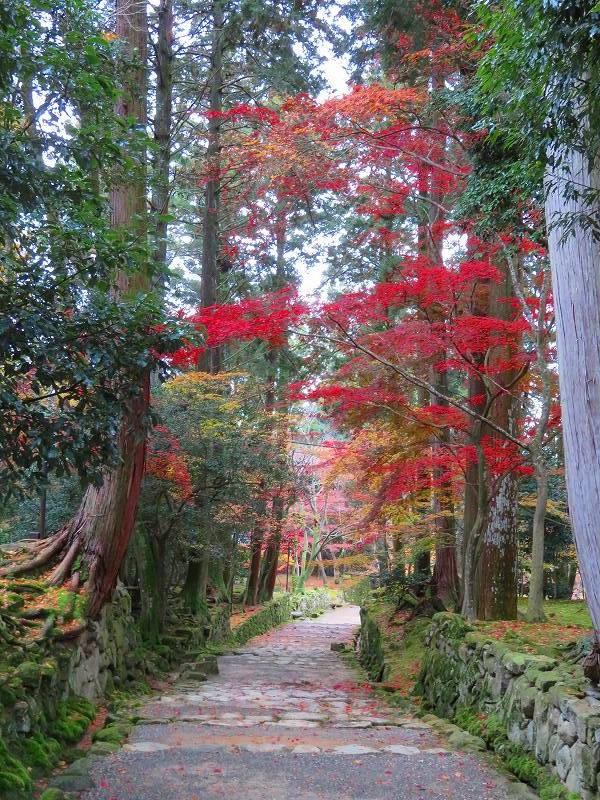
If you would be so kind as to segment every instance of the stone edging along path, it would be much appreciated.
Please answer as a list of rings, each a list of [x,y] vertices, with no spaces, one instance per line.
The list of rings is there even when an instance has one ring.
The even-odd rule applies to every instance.
[[[600,700],[585,695],[586,682],[573,666],[545,656],[512,651],[508,645],[485,636],[455,614],[436,614],[426,637],[426,651],[420,679],[421,690],[428,707],[445,717],[467,718],[472,715],[472,725],[478,725],[477,714],[483,719],[482,735],[491,730],[500,737],[488,736],[494,749],[521,751],[532,764],[545,765],[566,787],[562,794],[555,792],[552,796],[570,796],[593,800],[599,797],[600,753]]]
[[[65,772],[54,781],[56,791],[81,792],[81,800],[216,800],[241,797],[247,800],[459,800],[507,800],[511,795],[510,783],[477,754],[450,750],[429,725],[407,714],[399,715],[367,685],[357,683],[357,676],[330,647],[333,642],[350,642],[358,624],[357,609],[345,607],[328,613],[318,619],[291,622],[252,640],[248,645],[219,658],[219,674],[202,681],[191,675],[130,712],[135,721],[123,720],[123,733],[130,733],[124,746],[107,745],[104,758],[88,757],[78,769]]]

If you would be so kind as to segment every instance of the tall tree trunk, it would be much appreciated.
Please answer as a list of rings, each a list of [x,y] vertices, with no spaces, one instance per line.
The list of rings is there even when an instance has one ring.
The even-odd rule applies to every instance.
[[[478,618],[487,620],[506,619],[517,619],[517,478],[513,472],[507,472],[489,489],[489,509],[486,528],[483,535],[481,556],[476,566],[476,610]],[[498,395],[493,400],[488,413],[490,420],[503,430],[514,434],[517,401],[510,388],[516,377],[515,371],[511,369],[496,374],[492,371],[493,381],[489,390],[491,396]],[[502,267],[503,281],[491,285],[489,315],[499,319],[507,319],[512,313],[511,307],[503,298],[514,296],[511,277],[506,262]],[[489,367],[505,362],[513,355],[509,347],[494,347],[490,352],[487,359]],[[484,425],[484,433],[501,446],[504,442],[502,435]]]
[[[433,574],[436,595],[445,606],[456,605],[459,596],[454,509],[451,481],[444,480],[442,476],[443,468],[436,467],[433,471],[432,502],[435,530],[435,562]],[[434,368],[432,381],[444,396],[448,396],[448,387],[447,372]],[[443,451],[449,440],[448,429],[443,429],[433,443],[434,450]],[[431,397],[431,404],[442,402],[436,397]]]
[[[462,594],[461,613],[466,619],[475,620],[476,614],[475,569],[481,553],[482,539],[487,521],[488,505],[486,463],[480,443],[481,437],[480,432],[476,429],[473,434],[472,440],[476,447],[477,455],[477,474],[475,482],[477,489],[477,498],[476,513],[469,531],[465,531],[462,559]]]
[[[548,475],[541,455],[535,466],[536,476],[536,504],[534,514],[532,532],[531,574],[529,590],[529,597],[526,615],[529,622],[538,622],[546,619],[543,606],[544,600],[544,566],[545,522],[548,499]]]
[[[480,501],[480,491],[479,480],[483,474],[479,468],[478,459],[473,459],[466,464],[465,475],[465,494],[463,508],[463,528],[460,546],[460,558],[461,604],[465,588],[465,558],[471,546],[471,536],[475,534]],[[484,414],[486,405],[485,398],[486,387],[480,369],[484,361],[483,355],[475,355],[473,362],[473,369],[469,375],[468,386],[469,405],[477,414]],[[469,311],[473,316],[485,317],[489,312],[489,282],[481,282],[474,286]],[[480,421],[473,418],[470,422],[469,442],[477,448],[480,444],[482,427]]]
[[[283,499],[280,495],[276,495],[273,499],[272,515],[274,523],[274,530],[269,540],[263,559],[260,582],[259,593],[259,599],[264,602],[272,599],[275,587],[281,542],[284,511],[284,504]]]
[[[548,273],[544,273],[540,297],[540,314],[535,318],[519,283],[520,270],[517,268],[518,260],[509,254],[507,260],[511,273],[516,294],[521,304],[522,313],[529,324],[534,340],[536,356],[536,365],[543,389],[541,397],[540,413],[533,439],[529,444],[529,451],[536,478],[536,503],[533,522],[532,541],[531,575],[527,608],[527,620],[531,622],[545,621],[544,602],[544,553],[545,523],[549,493],[548,482],[548,472],[543,446],[547,431],[553,398],[553,387],[554,377],[547,362],[547,335],[545,310],[551,290],[551,280]]]
[[[492,620],[517,618],[517,482],[511,473],[502,476],[490,499],[487,523],[483,536],[482,551],[476,567],[476,611],[478,619]]]
[[[9,566],[4,569],[17,574],[42,565],[58,557],[58,563],[48,578],[51,584],[60,585],[70,576],[73,588],[84,578],[89,598],[88,617],[96,619],[112,592],[133,531],[144,470],[146,435],[146,419],[149,403],[149,375],[144,369],[131,376],[131,399],[124,409],[119,436],[120,463],[104,475],[101,487],[91,486],[85,492],[78,510],[71,521],[60,531],[47,539],[47,545],[30,560],[20,563],[16,569]],[[126,0],[115,0],[115,33],[122,43],[124,52],[123,85],[115,109],[117,115],[125,119],[132,119],[142,128],[147,122],[147,49],[148,27],[146,3],[131,3]],[[145,157],[132,170],[128,184],[113,186],[111,193],[111,224],[118,231],[133,232],[143,243],[146,238],[146,180]],[[147,270],[143,264],[135,274],[117,273],[112,293],[125,297],[149,289]],[[73,569],[79,561],[82,569]]]
[[[262,602],[273,598],[280,553],[285,505],[283,496],[279,492],[273,499],[271,510],[273,529],[263,559],[258,596]],[[278,451],[283,450],[286,431],[284,422],[276,417],[277,405],[284,402],[280,394],[280,362],[282,348],[270,344],[267,355],[269,371],[265,403],[267,413],[271,414],[272,422],[271,426],[274,444]],[[286,230],[285,210],[283,210],[278,219],[276,227],[276,263],[275,290],[281,289],[285,284],[286,275],[285,254]]]
[[[252,529],[250,541],[250,563],[244,599],[245,604],[255,605],[257,602],[260,574],[261,553],[264,535],[262,514],[263,516],[264,512],[259,510],[259,516]]]
[[[428,549],[424,549],[417,553],[414,564],[415,574],[420,579],[426,581],[430,579],[431,575],[431,551]]]
[[[317,564],[318,568],[319,576],[321,580],[323,587],[327,587],[327,577],[325,569],[323,562],[323,555],[321,550],[317,555]]]
[[[186,576],[182,590],[182,595],[185,606],[192,614],[197,614],[201,608],[201,604],[204,599],[201,592],[201,587],[203,571],[203,563],[206,559],[203,557],[199,559],[195,558],[190,559],[187,566]]]
[[[456,536],[452,482],[443,479],[443,469],[438,467],[432,471],[431,501],[435,539],[435,563],[433,575],[436,594],[445,606],[457,603],[459,594],[456,544]],[[429,188],[423,197],[427,204],[426,213],[426,225],[421,227],[419,234],[419,249],[427,255],[432,264],[443,263],[443,236],[439,231],[440,223],[444,221],[440,203],[443,193],[439,173],[430,168],[429,173]],[[431,368],[431,382],[443,395],[448,396],[448,377],[446,369],[440,370],[433,364]],[[432,451],[434,455],[443,453],[449,440],[449,433],[446,428],[432,437]],[[443,88],[444,79],[434,70],[431,80],[431,91],[435,92]],[[432,320],[443,321],[443,314],[434,308],[429,308],[428,314]],[[431,113],[431,128],[435,131],[439,122],[439,113],[434,109]],[[429,400],[431,405],[445,404],[438,395],[432,393]],[[441,351],[436,357],[436,361],[443,361],[447,354]],[[447,142],[443,142],[443,150],[447,148]]]
[[[158,23],[155,66],[156,78],[156,105],[154,123],[154,138],[156,149],[153,167],[153,182],[151,204],[156,217],[154,232],[155,237],[154,256],[159,276],[164,276],[167,258],[168,213],[170,198],[170,174],[173,89],[173,15],[172,0],[161,0],[157,9]]]
[[[209,109],[211,113],[208,123],[207,162],[209,174],[205,189],[203,227],[201,286],[201,304],[204,309],[217,303],[219,248],[220,177],[221,121],[219,115],[223,108],[223,32],[224,20],[221,0],[212,0],[212,26],[210,100]],[[203,371],[217,373],[220,369],[220,348],[210,348],[202,357],[200,366]]]
[[[574,150],[560,153],[563,163],[555,168],[547,183],[546,217],[549,227],[549,250],[553,281],[553,291],[556,319],[560,387],[567,488],[571,519],[587,601],[596,633],[600,634],[600,537],[598,533],[598,510],[600,506],[600,447],[597,441],[600,423],[600,244],[594,228],[584,223],[592,214],[598,219],[598,193],[600,189],[600,168],[597,163],[592,169],[584,156]],[[568,216],[574,227],[573,233],[565,237],[559,223]],[[587,193],[581,196],[581,187],[588,187],[596,193],[596,198],[591,205]]]
[[[167,541],[168,537],[149,530],[144,527],[136,533],[136,539],[131,543],[135,546],[129,549],[129,553],[134,550],[133,557],[136,563],[140,594],[140,606],[139,625],[145,639],[155,642],[164,628],[166,616],[169,581],[167,571]]]
[[[192,553],[188,563],[186,576],[183,588],[183,597],[187,608],[194,614],[205,613],[207,609],[206,602],[211,554],[210,541],[210,530],[211,526],[210,511],[210,504],[206,502],[201,507],[200,535],[202,542],[202,548],[200,552],[196,551]]]
[[[204,209],[202,231],[201,298],[201,305],[204,309],[217,303],[218,277],[219,234],[221,121],[218,115],[223,109],[223,70],[222,63],[223,29],[224,20],[221,0],[213,0],[211,7],[212,26],[210,76],[209,89],[210,95],[209,110],[213,112],[208,121],[207,165],[209,172],[204,194]],[[209,551],[206,547],[201,563],[196,565],[191,561],[189,567],[192,571],[188,593],[190,597],[194,595],[193,604],[199,608],[205,603],[209,569]],[[201,371],[213,374],[220,372],[220,348],[207,348],[198,361],[198,366]],[[204,534],[208,538],[209,522],[203,526]],[[213,451],[219,447],[219,443],[215,440],[210,447]],[[208,493],[210,487],[206,486],[205,492]]]
[[[131,377],[132,399],[124,410],[119,437],[120,463],[105,474],[101,487],[91,486],[85,492],[78,510],[66,527],[49,539],[43,557],[63,556],[49,578],[51,583],[61,584],[71,575],[76,559],[80,557],[89,597],[88,613],[90,618],[97,618],[113,590],[134,526],[144,471],[146,435],[146,419],[149,403],[149,375],[144,369]],[[147,81],[146,71],[148,26],[146,3],[131,3],[127,0],[116,0],[116,33],[123,44],[126,60],[122,91],[117,102],[116,113],[126,119],[133,118],[139,126],[145,126]],[[135,232],[143,242],[146,237],[146,174],[143,163],[137,166],[127,184],[114,186],[111,193],[111,221],[114,229]],[[147,269],[142,268],[133,275],[121,273],[116,276],[114,293],[124,296],[148,290]],[[79,582],[78,570],[72,578],[75,585]],[[19,570],[24,571],[29,564],[21,564]]]

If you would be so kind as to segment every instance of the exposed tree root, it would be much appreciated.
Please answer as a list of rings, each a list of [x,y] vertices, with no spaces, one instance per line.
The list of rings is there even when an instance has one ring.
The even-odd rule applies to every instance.
[[[596,639],[593,643],[591,651],[583,660],[582,664],[585,677],[592,682],[595,686],[598,686],[600,682],[600,642]]]
[[[78,536],[76,536],[70,546],[63,558],[58,564],[47,579],[48,585],[55,586],[63,584],[70,574],[72,566],[80,548],[80,541]]]
[[[42,644],[50,640],[61,641],[76,639],[87,627],[87,620],[76,624],[71,620],[61,631],[61,624],[57,623],[58,609],[52,607],[55,603],[44,599],[46,592],[55,587],[63,586],[74,593],[81,587],[81,574],[78,566],[74,568],[78,554],[82,551],[84,527],[81,521],[69,524],[47,539],[16,543],[10,551],[3,551],[6,559],[0,568],[0,579],[5,578],[8,589],[17,592],[25,600],[25,607],[0,612],[0,640],[22,649]],[[29,582],[26,577],[12,582],[16,576],[45,573]]]
[[[77,571],[73,572],[70,580],[68,586],[70,590],[75,592],[79,588],[81,580],[80,572]]]
[[[35,608],[28,609],[20,613],[20,618],[24,620],[33,620],[43,618],[48,616],[52,613],[50,609],[44,608],[35,607]]]
[[[436,592],[436,587],[432,578],[427,578],[420,582],[413,583],[409,588],[405,588],[397,603],[395,614],[399,611],[409,611],[408,620],[423,617],[429,617],[438,612],[447,610],[445,606],[439,597]]]
[[[46,565],[54,556],[58,554],[63,547],[69,535],[68,529],[61,531],[45,540],[46,546],[43,548],[33,557],[23,561],[14,561],[0,568],[0,577],[14,576],[29,572]]]

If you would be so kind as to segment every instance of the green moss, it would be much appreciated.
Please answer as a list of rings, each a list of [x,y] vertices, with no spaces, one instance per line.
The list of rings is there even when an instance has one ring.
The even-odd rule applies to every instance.
[[[540,789],[539,796],[540,800],[580,800],[580,796],[574,792],[567,791],[564,786],[555,779],[551,779],[549,783]]]
[[[485,726],[485,740],[491,748],[495,750],[497,746],[497,742],[502,741],[505,737],[506,728],[505,724],[499,715],[493,714],[487,718]]]
[[[57,711],[57,717],[52,724],[50,728],[50,733],[58,739],[68,743],[72,743],[79,740],[95,716],[96,710],[95,706],[90,702],[82,698],[74,697],[69,699],[66,703],[59,704]]]
[[[76,742],[81,738],[87,726],[85,719],[79,715],[75,716],[69,714],[69,717],[61,717],[54,722],[51,729],[52,733],[59,738],[66,742]]]
[[[72,619],[76,601],[78,596],[77,594],[69,590],[60,588],[57,593],[56,605],[59,618],[65,621]]]
[[[118,751],[121,747],[120,743],[112,742],[96,742],[90,747],[89,754],[93,756],[103,756]]]
[[[549,600],[544,602],[544,611],[549,622],[553,622],[564,626],[573,625],[589,628],[593,628],[591,618],[585,601],[567,600]],[[526,600],[519,602],[519,611],[526,611]]]
[[[367,609],[361,608],[361,617],[360,649],[359,658],[361,664],[371,679],[378,681],[386,680],[389,676],[390,668],[386,661],[386,654],[384,644],[384,638],[372,615],[372,606]]]
[[[20,609],[24,606],[25,602],[22,596],[14,592],[8,592],[6,596],[6,601],[4,606],[7,610],[11,611],[15,611]]]
[[[41,673],[43,677],[53,677],[57,674],[58,670],[58,666],[55,660],[51,658],[48,658],[39,665]]]
[[[23,740],[22,747],[24,755],[23,761],[33,767],[48,770],[52,769],[58,761],[60,756],[61,746],[57,740],[51,737],[45,737],[40,733],[35,733]]]
[[[0,790],[19,792],[29,791],[32,787],[32,782],[28,771],[23,763],[18,759],[9,753],[8,748],[4,742],[0,737]]]
[[[427,706],[434,710],[439,716],[450,718],[454,716],[455,708],[458,698],[458,682],[454,673],[454,666],[443,653],[431,647],[426,649],[423,657],[418,681],[415,687],[415,692],[427,699]]]
[[[39,595],[45,593],[47,586],[44,581],[31,579],[26,580],[22,579],[7,580],[6,586],[7,590],[14,592],[23,592],[23,593]]]
[[[483,738],[484,728],[484,721],[474,713],[472,709],[468,708],[461,708],[455,713],[454,720],[458,726],[472,735]]]
[[[112,692],[110,699],[111,712],[117,715],[124,709],[128,710],[135,706],[141,705],[144,697],[153,692],[147,682],[143,681],[127,682],[126,690],[119,689]]]
[[[290,620],[293,603],[292,595],[284,594],[268,603],[257,613],[242,623],[233,631],[232,640],[234,644],[243,644],[253,637],[260,635],[273,628]]]
[[[95,718],[97,709],[93,702],[81,697],[72,697],[68,702],[68,706],[70,710],[77,712],[88,719],[90,722]]]
[[[48,788],[40,796],[39,800],[64,800],[64,794],[62,790],[55,788]]]
[[[491,637],[490,637],[477,631],[470,631],[465,634],[464,639],[465,643],[472,646],[476,648],[481,647],[486,644],[495,642]]]
[[[82,621],[87,619],[87,613],[89,601],[89,598],[87,594],[83,594],[79,595],[76,595],[74,604],[73,609],[73,617],[75,620]]]
[[[480,736],[489,748],[493,750],[507,769],[521,781],[530,785],[538,792],[541,800],[578,800],[578,795],[568,791],[564,785],[531,755],[518,746],[508,740],[506,736],[506,726],[500,717],[494,714],[487,717],[481,714],[477,714],[472,708],[463,707],[458,709],[454,717],[456,724],[473,735]]]
[[[22,681],[23,685],[34,689],[39,683],[41,676],[41,668],[37,663],[30,661],[25,661],[17,668],[16,673],[17,677]]]
[[[526,754],[516,748],[505,745],[500,747],[496,751],[509,771],[522,781],[537,789],[539,786],[543,769],[534,757]]]
[[[463,640],[466,634],[476,629],[471,625],[461,616],[452,612],[440,612],[433,615],[433,620],[446,638],[457,640]]]
[[[96,732],[93,737],[94,742],[106,742],[118,744],[128,737],[133,727],[131,724],[124,722],[114,723]]]
[[[17,693],[11,688],[5,684],[0,686],[0,707],[8,707],[14,704],[18,698]],[[0,682],[4,676],[0,675]]]

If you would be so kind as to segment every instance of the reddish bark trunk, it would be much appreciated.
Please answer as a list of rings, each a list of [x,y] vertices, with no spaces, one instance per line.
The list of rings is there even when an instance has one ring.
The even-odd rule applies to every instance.
[[[251,552],[251,557],[245,596],[245,603],[251,605],[255,605],[257,601],[258,590],[260,575],[261,552],[262,548],[263,538],[262,522],[260,520],[254,527],[251,534],[250,548]]]
[[[263,559],[259,595],[260,602],[265,602],[271,600],[273,596],[276,580],[277,570],[281,540],[279,536],[273,536],[266,549]]]
[[[487,525],[484,535],[483,547],[478,565],[477,578],[476,612],[479,620],[517,619],[517,482],[513,474],[503,476],[496,491],[491,499]]]
[[[119,438],[121,463],[105,475],[101,486],[88,488],[74,517],[62,533],[66,533],[62,559],[51,575],[51,583],[61,583],[69,576],[78,555],[87,573],[87,588],[89,596],[88,614],[91,619],[97,618],[112,592],[134,527],[144,471],[146,435],[145,429],[149,400],[149,376],[146,371],[131,377],[134,397],[124,412]],[[116,0],[116,33],[123,44],[128,64],[123,81],[123,90],[116,105],[116,113],[124,118],[134,118],[141,126],[146,124],[146,72],[148,27],[145,3],[131,3],[126,0]],[[115,186],[111,194],[111,221],[114,228],[136,232],[142,240],[146,235],[146,190],[145,167],[142,162],[128,184]],[[115,293],[125,295],[148,289],[147,271],[141,268],[136,275],[120,273],[115,280]]]
[[[259,592],[259,599],[264,602],[272,599],[275,586],[281,543],[281,536],[284,512],[284,505],[283,500],[280,496],[276,496],[273,500],[272,509],[272,516],[274,523],[274,531],[271,537],[264,555],[261,573]]]
[[[435,562],[433,573],[433,579],[437,596],[445,606],[457,604],[459,595],[458,586],[459,586],[454,528],[453,520],[449,520],[447,533],[441,538],[438,531],[438,538],[436,539]]]

